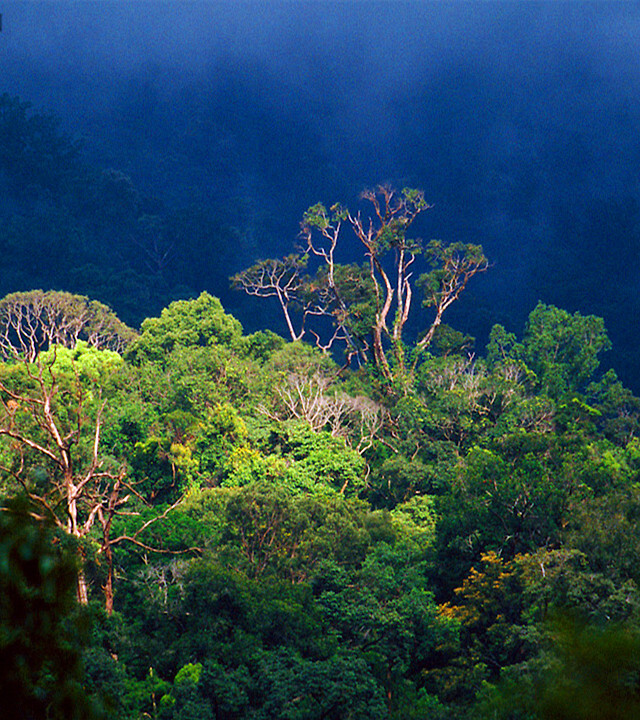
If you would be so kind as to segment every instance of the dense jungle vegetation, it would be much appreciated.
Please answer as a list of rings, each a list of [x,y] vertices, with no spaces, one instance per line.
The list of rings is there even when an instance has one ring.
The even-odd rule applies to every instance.
[[[1,653],[6,717],[215,718],[461,718],[632,717],[638,710],[639,535],[640,403],[610,372],[597,376],[598,357],[608,342],[601,320],[538,304],[520,339],[495,327],[485,357],[473,357],[466,348],[467,339],[447,327],[403,376],[387,378],[373,363],[346,369],[309,343],[287,341],[269,331],[250,334],[210,295],[173,303],[131,339],[112,313],[89,314],[86,298],[60,293],[11,294],[0,303],[7,339],[0,374],[0,453],[4,510],[0,515]],[[32,354],[16,339],[37,336],[44,326],[69,329],[75,317],[81,329]],[[122,356],[108,347],[128,339]]]
[[[204,253],[233,252],[233,242],[219,242],[226,231],[196,211],[173,215],[136,192],[127,178],[111,170],[98,173],[83,163],[78,147],[57,133],[55,121],[4,95],[0,103],[0,157],[4,193],[0,317],[0,657],[3,717],[137,719],[453,719],[626,718],[640,714],[640,492],[640,402],[600,360],[611,345],[602,319],[538,303],[518,335],[494,324],[485,350],[445,322],[468,283],[491,282],[490,263],[479,244],[420,242],[411,233],[415,217],[430,208],[421,191],[383,186],[364,192],[362,209],[316,204],[303,213],[300,249],[282,258],[262,260],[233,275],[234,286],[275,305],[289,339],[264,329],[249,334],[212,294],[172,301],[197,286]],[[333,254],[347,231],[362,252],[348,264]],[[45,289],[14,292],[18,268]],[[77,273],[69,279],[60,249],[74,255]],[[203,246],[179,245],[186,231]],[[123,233],[113,237],[114,216]]]

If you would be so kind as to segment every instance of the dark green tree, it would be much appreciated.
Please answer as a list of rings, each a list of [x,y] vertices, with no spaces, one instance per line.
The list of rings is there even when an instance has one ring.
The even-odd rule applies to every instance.
[[[528,367],[535,372],[542,387],[550,396],[558,398],[567,393],[573,393],[583,390],[586,383],[590,380],[600,363],[599,354],[611,348],[602,318],[594,316],[584,316],[577,312],[572,315],[568,312],[555,307],[539,303],[529,316],[523,340],[523,357]]]
[[[44,718],[86,720],[98,716],[97,707],[93,708],[83,688],[83,671],[81,661],[82,644],[88,640],[83,635],[75,597],[77,571],[75,550],[67,538],[41,519],[36,519],[41,509],[21,500],[4,503],[0,510],[0,657],[2,698],[1,703],[3,717],[10,719],[40,720]]]

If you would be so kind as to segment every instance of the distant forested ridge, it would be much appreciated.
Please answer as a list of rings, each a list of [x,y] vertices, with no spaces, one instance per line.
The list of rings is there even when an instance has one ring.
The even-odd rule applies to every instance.
[[[211,208],[194,202],[179,208],[167,208],[161,200],[139,190],[128,176],[117,169],[96,167],[87,161],[80,141],[73,141],[60,129],[58,120],[52,115],[34,110],[19,98],[5,94],[0,97],[0,244],[3,256],[0,283],[1,294],[38,287],[79,293],[108,304],[129,324],[138,326],[147,315],[157,313],[172,299],[196,294],[205,287],[228,287],[227,278],[238,254],[239,244],[237,234],[228,226],[223,226],[212,216]]]
[[[353,299],[347,316],[333,301],[322,321],[358,333],[359,344],[350,364],[316,346],[316,339],[289,341],[267,329],[248,334],[211,294],[173,302],[135,331],[84,296],[31,290],[0,301],[4,359],[0,367],[0,657],[13,708],[27,718],[210,719],[486,718],[513,719],[634,717],[640,708],[640,591],[639,549],[640,402],[599,359],[610,343],[602,319],[539,303],[521,335],[494,325],[486,352],[473,352],[468,337],[441,322],[428,341],[393,338],[393,324],[379,336],[384,357],[369,351],[378,326],[375,291]],[[431,276],[420,285],[438,300],[449,278],[445,248],[439,248]],[[403,223],[383,233],[389,252],[410,242]],[[119,352],[103,342],[117,334]],[[437,305],[427,303],[424,312],[437,318]],[[320,267],[311,288],[327,275]],[[346,358],[352,347],[340,340]]]

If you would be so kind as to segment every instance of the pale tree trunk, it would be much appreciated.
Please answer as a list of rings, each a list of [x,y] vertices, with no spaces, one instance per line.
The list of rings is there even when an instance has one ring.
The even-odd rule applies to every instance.
[[[381,325],[375,325],[372,330],[373,341],[374,361],[376,365],[381,371],[385,378],[392,380],[392,374],[384,351],[382,338],[383,332]]]
[[[105,609],[108,616],[112,616],[114,605],[113,572],[113,556],[110,544],[108,544],[105,549],[105,553],[107,564],[107,578],[104,586],[103,587],[105,599]]]
[[[65,483],[67,495],[67,532],[79,542],[81,534],[78,527],[77,518],[77,509],[76,486],[71,476],[65,477]],[[86,578],[84,569],[85,559],[85,551],[80,547],[78,547],[77,598],[79,603],[84,605],[88,604],[88,594]]]
[[[84,605],[88,605],[88,592],[86,578],[84,568],[85,554],[81,549],[78,554],[80,559],[80,563],[77,576],[77,599],[80,604]]]

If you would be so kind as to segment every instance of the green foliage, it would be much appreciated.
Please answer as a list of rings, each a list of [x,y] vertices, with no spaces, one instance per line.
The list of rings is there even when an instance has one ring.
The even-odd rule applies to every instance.
[[[390,513],[393,525],[397,535],[397,543],[403,545],[418,559],[435,541],[437,517],[436,515],[434,498],[429,496],[415,496],[397,505]]]
[[[117,352],[106,349],[101,350],[90,346],[87,342],[79,340],[74,348],[56,347],[41,353],[39,357],[41,363],[49,369],[51,373],[57,377],[63,376],[69,379],[77,378],[89,387],[94,387],[101,389],[121,367],[123,363],[122,358]]]
[[[461,651],[450,667],[443,671],[435,671],[431,676],[447,697],[470,700],[478,690],[481,682],[498,679],[501,668],[519,663],[526,659],[531,651],[526,633],[523,629],[522,583],[516,564],[504,562],[496,553],[490,552],[483,555],[479,563],[472,568],[460,587],[454,589],[455,599],[440,606],[440,612],[452,621],[460,622],[461,628]]]
[[[279,718],[290,720],[320,720],[324,718],[356,720],[364,720],[369,718],[382,720],[387,714],[381,689],[372,677],[365,661],[347,649],[338,651],[328,659],[312,661],[303,659],[285,651],[264,656],[260,666],[262,676],[260,686],[264,703],[259,718]]]
[[[279,448],[280,452],[289,463],[284,475],[284,480],[294,488],[326,494],[331,491],[350,494],[356,493],[365,486],[365,463],[361,455],[347,446],[343,438],[335,437],[325,431],[315,432],[306,423],[291,421],[274,430],[273,440]]]
[[[280,336],[269,330],[265,330],[256,332],[242,338],[244,348],[244,352],[248,357],[263,363],[270,359],[276,352],[283,349],[286,344],[285,340]]]
[[[309,208],[303,215],[302,225],[312,227],[323,231],[339,221],[346,219],[347,210],[337,203],[330,207],[330,215],[323,203],[319,202]]]
[[[638,552],[640,544],[640,530],[637,522],[640,511],[640,494],[638,486],[621,484],[622,486],[612,488],[594,498],[589,498],[574,506],[570,518],[568,544],[582,551],[589,560],[590,567],[595,571],[603,573],[619,582],[632,580],[640,587],[640,565]]]
[[[293,494],[285,485],[275,486],[261,483],[227,491],[218,496],[224,503],[220,516],[223,522],[220,549],[221,555],[251,576],[273,573],[297,581],[306,580],[312,575],[317,564],[324,560],[332,560],[339,564],[353,564],[361,561],[371,540],[368,509],[364,503],[336,495],[316,494]]]
[[[580,694],[599,702],[615,688],[611,707],[634,713],[635,640],[640,624],[640,540],[638,536],[640,452],[637,436],[637,401],[611,373],[592,378],[607,337],[599,320],[539,305],[532,314],[522,343],[500,326],[493,327],[485,358],[467,355],[468,338],[439,323],[432,336],[434,355],[422,349],[391,382],[373,365],[341,370],[326,351],[261,332],[247,337],[214,297],[172,303],[158,318],[148,320],[125,357],[78,342],[74,348],[52,347],[33,364],[1,364],[5,423],[46,441],[47,431],[21,399],[55,387],[48,406],[72,438],[80,411],[87,427],[102,418],[100,471],[125,466],[128,502],[113,518],[113,536],[129,536],[135,542],[113,546],[116,612],[110,618],[94,609],[93,637],[79,665],[81,639],[74,628],[72,595],[51,580],[69,559],[49,530],[32,542],[33,520],[11,530],[16,543],[53,560],[27,577],[20,563],[7,565],[0,607],[15,614],[21,597],[28,616],[31,600],[46,596],[60,619],[20,636],[3,622],[0,641],[25,643],[23,654],[35,668],[25,685],[37,702],[58,692],[83,692],[113,720],[204,720],[350,718],[496,718],[510,720],[589,716],[594,707],[573,702]],[[325,269],[314,280],[335,284],[354,314],[340,326],[364,338],[371,323],[371,276],[366,267],[336,265],[333,281]],[[34,493],[46,487],[57,470],[28,446],[17,454],[11,435],[0,446],[6,490]],[[104,582],[106,562],[96,527],[83,544],[88,579],[96,586]],[[310,228],[329,231],[349,218],[346,209],[317,206],[304,218]],[[48,631],[56,632],[69,685],[55,683],[56,670],[45,651],[40,662],[35,654]],[[377,238],[377,250],[408,250],[407,226],[395,218]],[[470,247],[433,246],[434,262],[483,258]],[[625,673],[604,672],[589,648],[607,655],[613,636]],[[548,624],[558,612],[571,613],[587,624],[567,630]],[[93,435],[73,442],[79,463],[91,458]],[[145,227],[164,232],[162,223],[147,217]],[[177,507],[156,522],[150,522],[180,497]],[[421,203],[423,197],[403,195],[403,203]]]
[[[0,665],[2,669],[2,708],[4,717],[47,718],[81,718],[98,717],[97,708],[92,707],[82,685],[82,669],[80,658],[82,628],[75,603],[76,565],[73,551],[68,542],[42,521],[34,519],[34,510],[25,502],[6,503],[0,510]]]
[[[122,365],[122,358],[113,351],[96,349],[80,340],[74,349],[55,347],[40,354],[32,364],[26,360],[0,364],[1,401],[0,406],[0,450],[3,472],[14,492],[19,487],[30,492],[32,499],[38,498],[48,518],[55,518],[59,528],[67,527],[69,509],[65,502],[71,496],[62,488],[74,473],[85,478],[79,490],[84,488],[97,470],[97,461],[101,463],[101,482],[106,483],[107,472],[118,470],[120,458],[105,453],[97,459],[96,431],[111,382]],[[86,522],[91,501],[88,489],[75,495],[80,523]]]
[[[497,324],[492,327],[486,351],[486,358],[488,363],[492,366],[498,363],[502,363],[510,361],[517,361],[521,359],[524,352],[522,345],[518,343],[515,333],[508,333],[502,325]]]
[[[247,428],[237,412],[231,405],[227,403],[213,407],[207,411],[195,444],[195,449],[197,453],[199,474],[203,474],[207,479],[209,484],[223,484],[234,485],[242,482],[243,471],[247,476],[246,481],[251,477],[251,459],[259,460],[257,453],[252,452],[247,443]]]
[[[349,573],[338,573],[329,566],[324,566],[314,582],[319,604],[327,621],[336,628],[341,643],[362,649],[374,675],[385,689],[390,712],[396,712],[406,699],[406,678],[416,679],[432,662],[438,647],[455,642],[457,624],[440,615],[431,594],[425,588],[425,579],[420,567],[405,549],[381,541],[372,547],[361,567]]]
[[[486,266],[487,261],[481,246],[469,243],[457,242],[446,245],[440,240],[431,240],[427,246],[425,252],[427,259],[434,269],[420,276],[419,285],[422,289],[425,296],[423,303],[424,307],[437,306],[449,291],[451,280],[455,282],[454,287],[457,291],[459,281],[464,280],[464,274],[476,267]],[[456,273],[452,275],[451,270],[455,267]]]
[[[478,718],[493,717],[508,720],[605,720],[635,717],[640,708],[637,679],[640,668],[640,647],[637,631],[621,625],[592,626],[569,615],[561,614],[548,626],[552,640],[550,651],[542,662],[516,672],[505,673],[497,687],[487,685],[480,697]]]
[[[541,702],[541,717],[562,720],[604,720],[634,717],[640,710],[640,692],[638,688],[638,675],[640,671],[640,640],[637,631],[622,626],[596,627],[561,619],[557,621],[554,634],[557,660],[544,678]]]
[[[236,319],[225,313],[219,300],[206,293],[202,293],[197,299],[176,301],[163,310],[159,318],[150,318],[144,321],[139,339],[129,348],[126,358],[131,362],[139,364],[145,360],[159,361],[176,348],[203,347],[218,344],[232,346],[238,343],[242,334],[242,327]]]
[[[463,355],[471,351],[475,342],[473,337],[458,331],[446,324],[442,323],[437,326],[434,334],[433,343],[433,347],[436,353],[445,357],[450,354]]]
[[[600,380],[589,385],[586,392],[588,397],[598,410],[600,414],[597,421],[606,437],[620,445],[625,445],[634,439],[640,437],[640,400],[618,380],[615,371],[609,369]]]
[[[568,392],[579,391],[592,376],[599,364],[599,354],[611,347],[602,319],[594,316],[584,316],[577,312],[572,315],[566,311],[539,303],[529,316],[523,342],[524,361],[536,374],[544,390],[551,396],[557,398]]]
[[[336,318],[337,322],[343,324],[353,336],[361,342],[366,342],[375,323],[375,288],[371,277],[369,265],[365,264],[350,263],[352,264],[338,264],[333,267],[333,281],[340,301],[335,300],[328,309]],[[329,279],[328,274],[330,270],[329,266],[323,265],[318,270],[315,276],[310,279],[307,292],[312,294],[322,288],[327,294]]]
[[[265,365],[269,370],[282,376],[295,373],[307,376],[317,373],[336,374],[337,367],[331,356],[306,343],[298,341],[285,344],[273,353]]]

